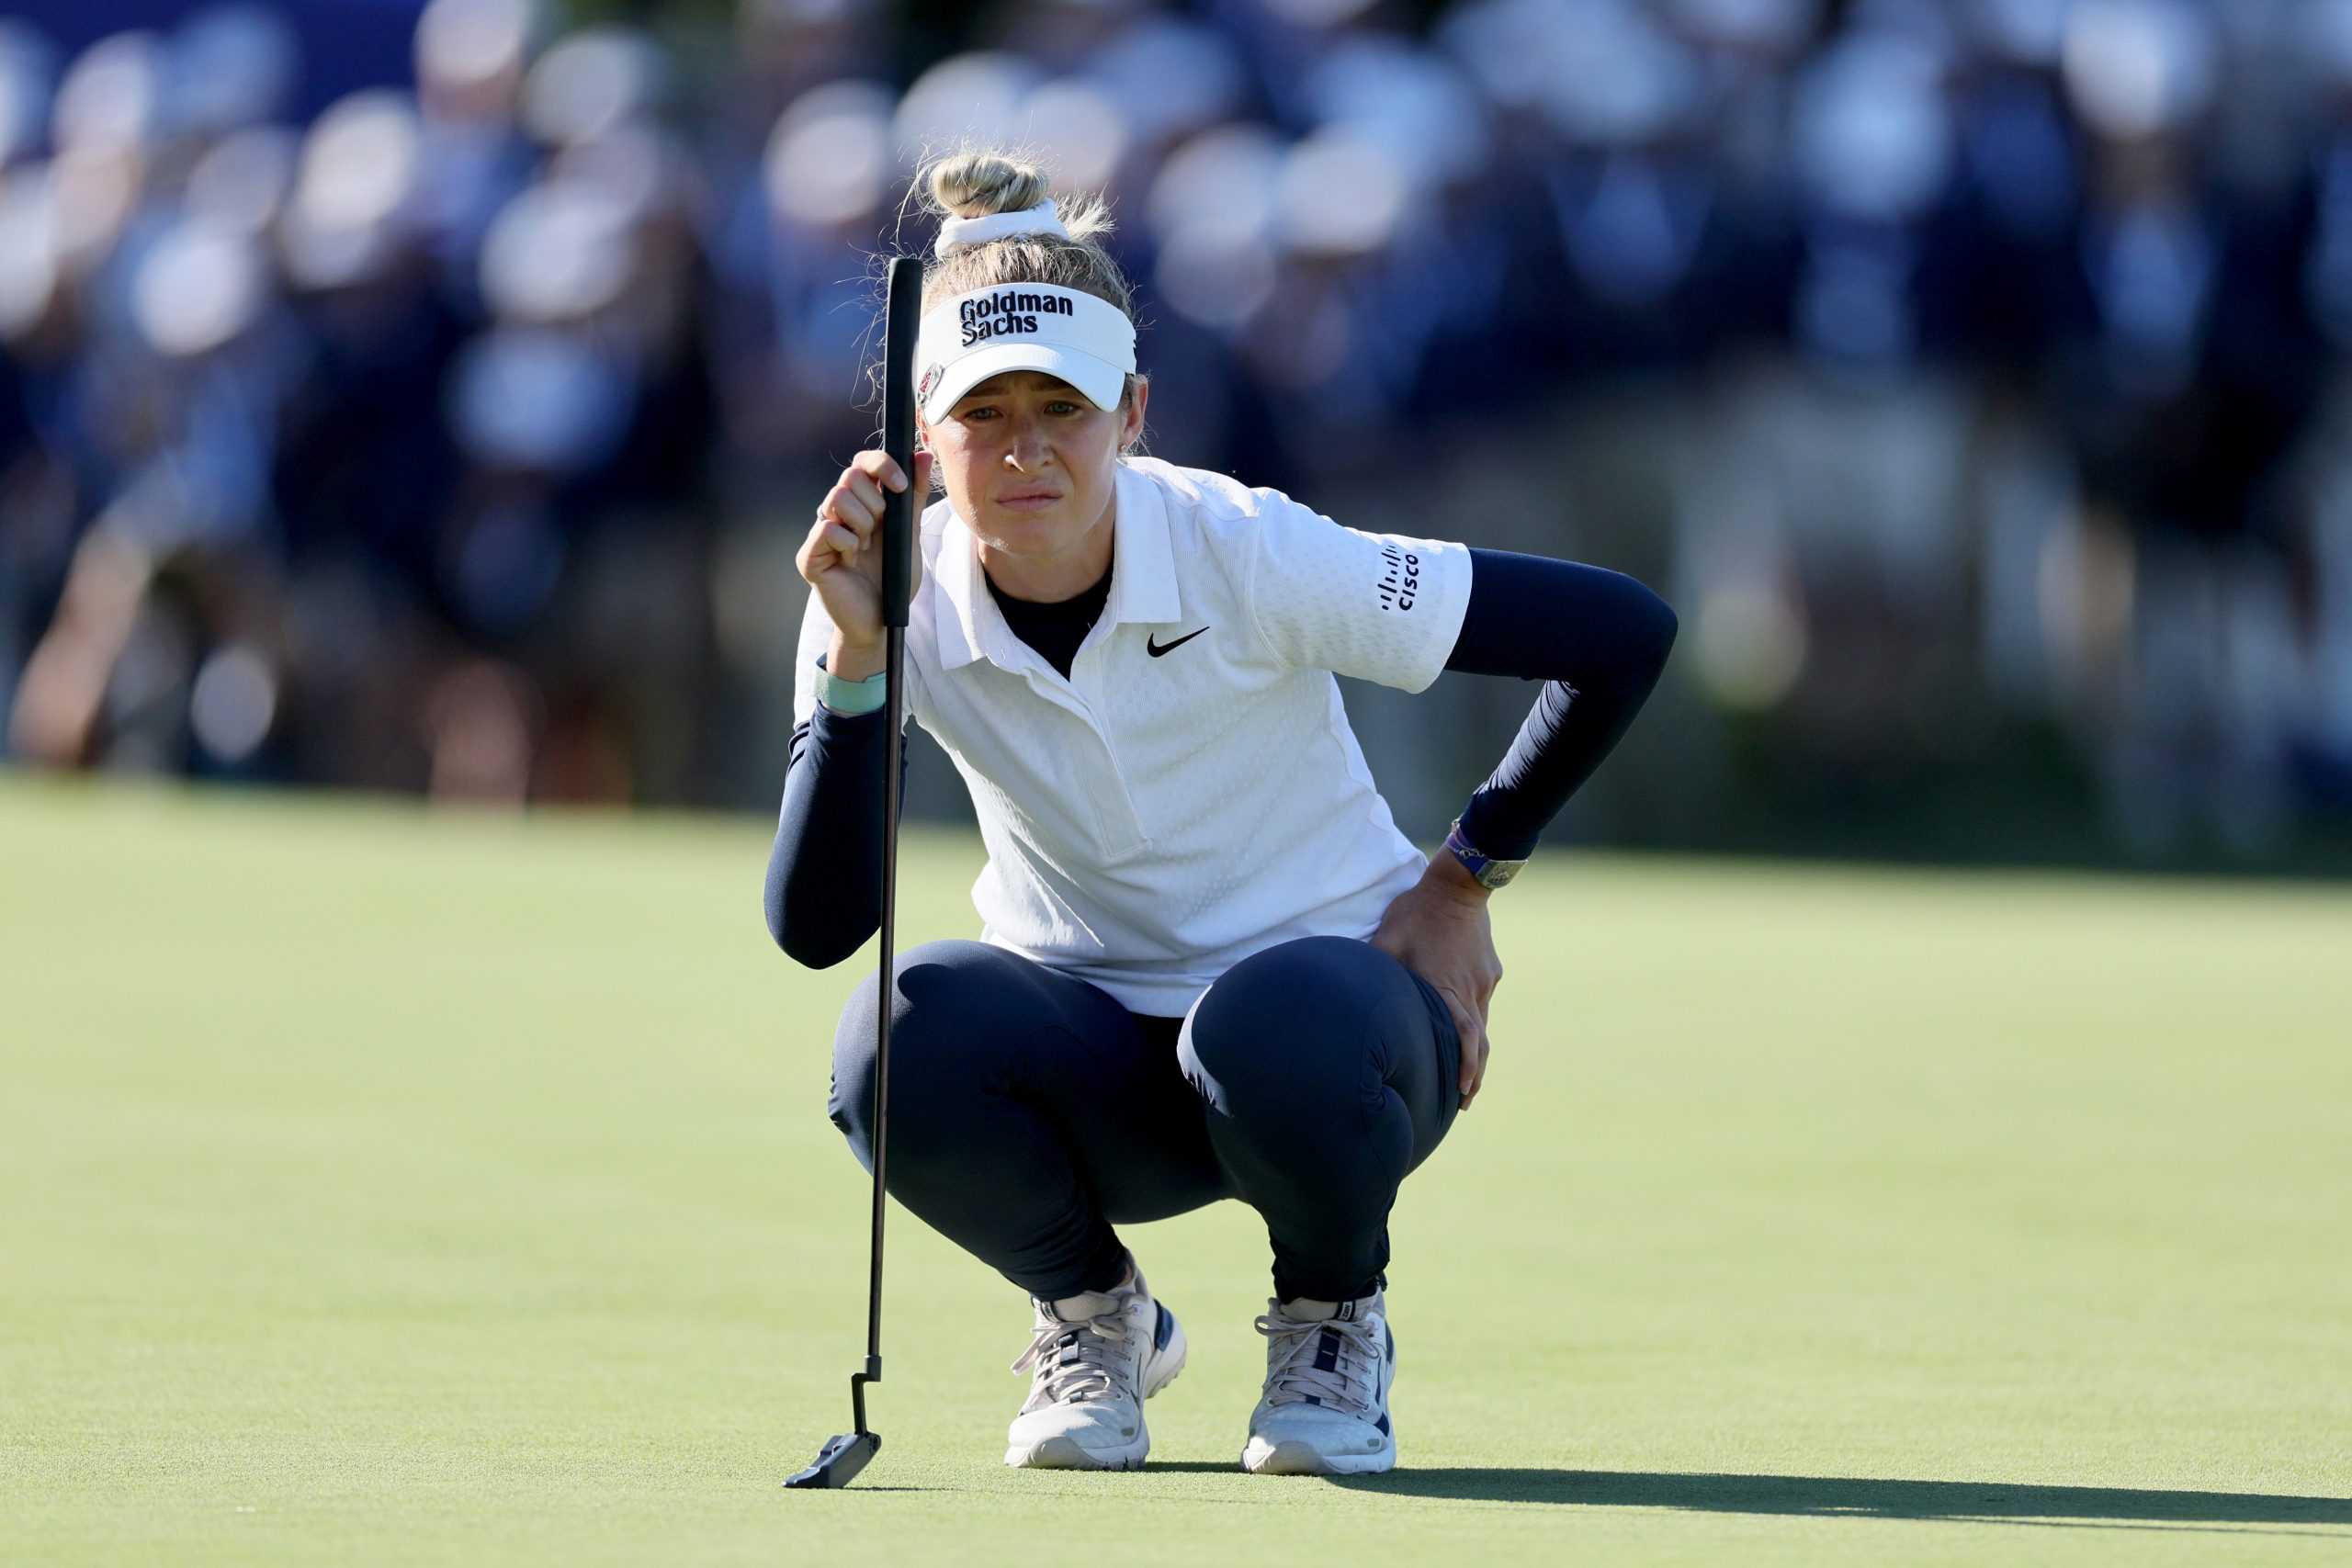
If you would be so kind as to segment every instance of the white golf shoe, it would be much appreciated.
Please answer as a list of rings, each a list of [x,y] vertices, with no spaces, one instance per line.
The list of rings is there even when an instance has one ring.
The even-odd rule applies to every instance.
[[[1250,1472],[1274,1474],[1363,1474],[1390,1471],[1396,1463],[1396,1440],[1387,1407],[1396,1365],[1394,1338],[1385,1321],[1384,1298],[1377,1294],[1352,1302],[1269,1302],[1270,1313],[1256,1319],[1256,1327],[1268,1338],[1268,1368],[1262,1396],[1252,1415],[1241,1464]]]
[[[1150,1448],[1142,1403],[1174,1380],[1184,1365],[1187,1341],[1173,1314],[1153,1299],[1140,1275],[1131,1266],[1126,1280],[1112,1292],[1088,1293],[1050,1302],[1034,1297],[1035,1338],[1011,1370],[1032,1372],[1031,1392],[1009,1430],[1005,1462],[1012,1467],[1130,1470],[1142,1466]]]

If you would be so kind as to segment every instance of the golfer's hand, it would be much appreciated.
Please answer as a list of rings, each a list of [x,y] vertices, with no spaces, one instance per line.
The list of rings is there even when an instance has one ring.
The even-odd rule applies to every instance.
[[[1487,1018],[1493,993],[1503,974],[1492,940],[1487,903],[1491,891],[1477,883],[1450,852],[1440,850],[1417,885],[1391,902],[1370,942],[1429,982],[1447,1001],[1461,1040],[1459,1090],[1461,1107],[1467,1109],[1481,1087],[1488,1054]]]
[[[797,568],[820,598],[836,631],[827,660],[827,670],[837,679],[857,681],[877,673],[884,665],[881,578],[881,524],[886,492],[906,491],[909,478],[886,452],[872,448],[858,454],[820,503],[816,519],[796,558]],[[930,480],[931,454],[920,451],[915,455],[914,494],[923,495]],[[919,543],[910,572],[910,591],[920,586],[922,564]]]

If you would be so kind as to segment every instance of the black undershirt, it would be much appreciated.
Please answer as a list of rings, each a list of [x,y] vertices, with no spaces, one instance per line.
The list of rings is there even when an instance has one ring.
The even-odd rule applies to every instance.
[[[1094,584],[1070,599],[1056,602],[1034,602],[1012,597],[989,578],[987,586],[1013,634],[1049,662],[1065,679],[1069,678],[1076,653],[1105,606],[1113,578],[1109,568]]]

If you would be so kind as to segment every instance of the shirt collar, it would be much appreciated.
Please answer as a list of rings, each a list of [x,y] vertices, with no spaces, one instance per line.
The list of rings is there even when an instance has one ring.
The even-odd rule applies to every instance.
[[[954,610],[953,628],[958,634],[952,648],[944,634],[941,638],[942,668],[954,670],[975,661],[989,645],[985,617],[993,621],[1000,636],[1006,633],[1001,615],[986,590],[978,558],[975,536],[948,502],[939,502],[946,513],[936,566],[939,587]],[[944,620],[939,626],[944,635],[950,627]]]
[[[1129,465],[1121,464],[1114,476],[1115,535],[1112,588],[1103,614],[1110,623],[1166,624],[1181,619],[1182,610],[1166,505],[1158,485]],[[1020,660],[1015,638],[988,589],[972,531],[946,502],[947,512],[937,564],[938,585],[954,609],[955,638],[941,637],[942,668],[953,671],[983,657],[1001,667],[1012,668]]]
[[[1182,615],[1166,502],[1158,483],[1131,466],[1122,463],[1115,473],[1116,536],[1112,592],[1104,614],[1113,623],[1163,624],[1176,621]]]

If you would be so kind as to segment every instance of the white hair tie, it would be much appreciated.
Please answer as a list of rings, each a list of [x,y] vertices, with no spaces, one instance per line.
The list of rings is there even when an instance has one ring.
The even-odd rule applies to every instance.
[[[934,255],[944,258],[952,248],[975,245],[1018,234],[1046,234],[1069,239],[1069,232],[1059,220],[1054,201],[1049,198],[1026,210],[1001,212],[973,219],[948,217],[942,224],[934,245]]]

